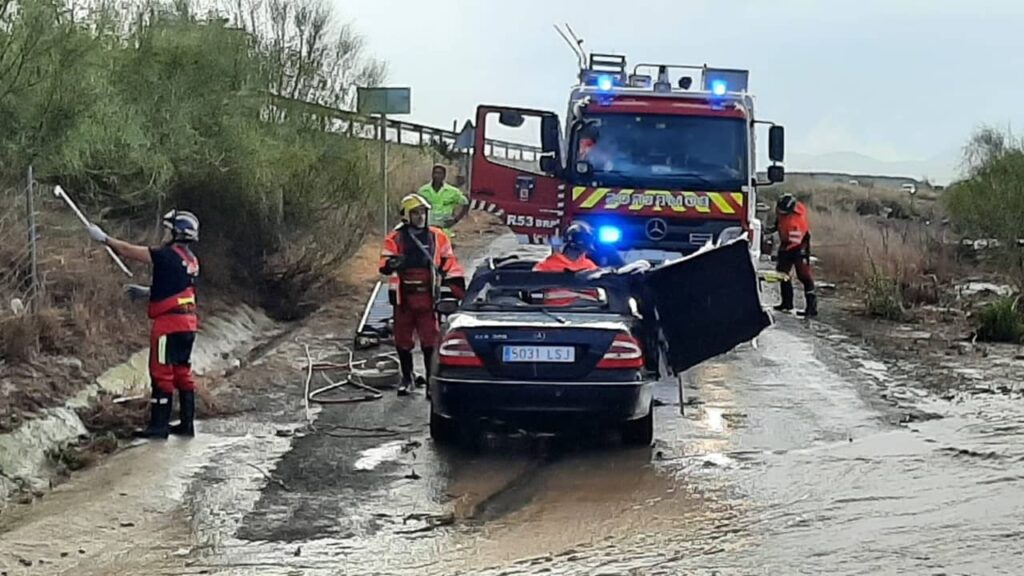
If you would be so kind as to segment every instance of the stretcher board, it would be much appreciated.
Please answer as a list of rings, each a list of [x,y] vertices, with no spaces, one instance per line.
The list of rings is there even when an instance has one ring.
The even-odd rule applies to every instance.
[[[393,310],[388,298],[388,289],[385,281],[378,281],[373,290],[367,302],[356,330],[354,346],[358,350],[370,348],[377,346],[383,342],[390,341],[392,336],[392,324]]]

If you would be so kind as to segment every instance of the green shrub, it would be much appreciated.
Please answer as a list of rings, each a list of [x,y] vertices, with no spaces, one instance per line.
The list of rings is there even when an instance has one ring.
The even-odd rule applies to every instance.
[[[877,270],[871,273],[863,282],[864,300],[865,310],[869,315],[892,321],[902,321],[905,317],[905,311],[903,307],[903,297],[899,282],[893,278]]]
[[[363,55],[360,38],[347,26],[334,26],[328,5],[314,0],[272,0],[222,4],[227,10],[208,9],[191,0],[132,0],[122,3],[73,3],[68,0],[19,0],[16,8],[0,9],[0,158],[0,178],[19,182],[30,163],[38,180],[66,187],[89,213],[108,226],[115,220],[137,221],[150,227],[158,214],[174,206],[194,210],[202,221],[201,255],[225,256],[210,278],[225,288],[254,287],[263,302],[275,303],[287,293],[291,310],[353,251],[378,213],[369,201],[380,189],[375,158],[368,155],[362,142],[328,132],[330,119],[313,107],[291,106],[286,102],[310,102],[330,109],[351,106],[356,87],[380,83],[384,65]]]
[[[1005,297],[984,307],[977,315],[978,338],[985,341],[996,342],[1019,343],[1024,342],[1024,312],[1020,307],[1020,296],[1015,297]]]

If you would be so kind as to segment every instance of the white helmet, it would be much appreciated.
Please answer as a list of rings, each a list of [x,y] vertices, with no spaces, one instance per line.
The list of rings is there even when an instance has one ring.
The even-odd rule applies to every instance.
[[[172,240],[182,242],[194,242],[199,240],[199,222],[197,217],[193,213],[186,211],[172,210],[164,215],[162,222],[164,227],[172,231]]]

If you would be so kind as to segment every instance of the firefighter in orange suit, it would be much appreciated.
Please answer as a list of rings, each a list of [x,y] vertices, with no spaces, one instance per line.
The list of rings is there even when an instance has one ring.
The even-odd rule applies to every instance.
[[[780,245],[777,258],[777,271],[788,275],[793,267],[804,288],[806,308],[798,314],[809,317],[817,316],[817,300],[814,281],[810,264],[810,233],[806,206],[790,194],[784,194],[778,201],[776,206],[777,220],[776,226],[780,239]],[[778,311],[791,311],[794,307],[794,291],[792,281],[788,279],[781,283],[782,302],[774,308]]]
[[[173,210],[163,217],[163,226],[169,230],[169,239],[165,244],[155,247],[139,246],[110,237],[98,226],[90,224],[89,233],[93,240],[105,244],[123,257],[152,265],[151,287],[129,286],[129,294],[132,298],[149,297],[148,315],[151,320],[149,370],[152,387],[149,422],[146,429],[134,433],[136,437],[166,439],[169,433],[189,437],[194,436],[195,396],[195,383],[191,367],[191,356],[198,327],[195,284],[199,273],[199,261],[191,250],[192,244],[198,241],[199,221],[192,212]],[[179,394],[180,424],[170,426],[173,394],[176,389]]]
[[[385,238],[379,265],[380,274],[389,276],[389,297],[394,309],[394,340],[399,358],[402,375],[398,395],[409,395],[413,385],[413,350],[418,336],[429,381],[432,360],[439,338],[439,323],[435,308],[442,285],[447,286],[456,298],[463,298],[465,291],[465,274],[454,254],[450,240],[440,228],[428,225],[430,204],[419,194],[410,194],[401,200],[402,223]]]
[[[565,243],[561,250],[553,250],[549,256],[535,266],[534,270],[540,272],[577,272],[597,270],[598,266],[589,256],[594,250],[594,234],[592,229],[587,223],[580,221],[574,221],[565,231]]]

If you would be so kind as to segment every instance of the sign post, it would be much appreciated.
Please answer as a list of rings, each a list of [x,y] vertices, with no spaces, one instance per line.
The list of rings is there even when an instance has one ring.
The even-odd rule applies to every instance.
[[[382,87],[357,88],[357,110],[359,114],[370,115],[375,114],[379,116],[380,128],[381,153],[380,162],[383,203],[383,227],[386,236],[390,228],[388,222],[389,204],[387,166],[387,115],[409,114],[411,110],[411,88]]]

